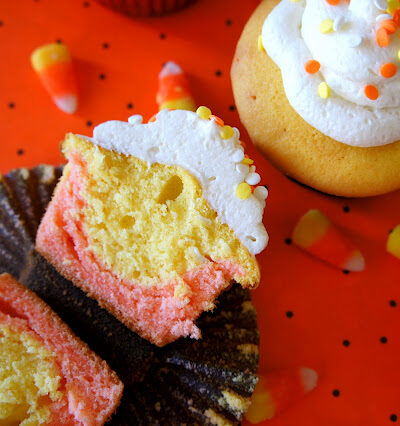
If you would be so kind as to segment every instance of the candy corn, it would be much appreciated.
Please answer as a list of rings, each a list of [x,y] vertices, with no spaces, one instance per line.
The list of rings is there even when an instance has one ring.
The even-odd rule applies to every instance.
[[[190,91],[189,83],[185,75],[180,66],[173,62],[167,62],[164,66],[159,75],[159,85],[156,99],[159,106],[159,110],[166,109],[180,109],[194,111],[196,110],[195,103]]]
[[[58,43],[53,43],[38,48],[31,54],[31,62],[34,69],[38,75],[43,85],[46,89],[59,109],[69,114],[73,114],[77,108],[77,85],[76,78],[70,54],[66,46]]]
[[[400,225],[397,225],[389,235],[387,242],[387,251],[394,256],[400,259]]]
[[[299,220],[293,232],[292,239],[296,245],[313,255],[327,262],[344,270],[353,271],[362,271],[365,267],[365,261],[363,256],[359,250],[340,232],[322,212],[314,209],[309,211],[303,216]]]
[[[245,416],[248,421],[253,424],[257,424],[263,421],[271,419],[300,400],[306,394],[312,390],[317,386],[318,379],[318,375],[315,370],[308,368],[298,368],[294,369],[273,371],[264,375],[259,375],[259,381],[256,386],[252,399],[251,404]]]

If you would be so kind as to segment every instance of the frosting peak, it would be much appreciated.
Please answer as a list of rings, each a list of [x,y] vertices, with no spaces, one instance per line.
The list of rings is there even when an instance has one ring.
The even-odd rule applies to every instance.
[[[299,114],[310,124],[326,135],[349,145],[367,147],[382,145],[400,140],[400,74],[397,69],[400,38],[397,33],[397,24],[389,12],[390,8],[385,1],[363,0],[340,1],[337,6],[330,6],[326,0],[301,0],[297,2],[282,0],[266,19],[262,34],[263,44],[267,52],[281,69],[285,92],[290,103]],[[305,69],[305,65],[310,59],[320,64],[319,70],[312,74]],[[317,88],[322,87],[329,90],[322,91]]]

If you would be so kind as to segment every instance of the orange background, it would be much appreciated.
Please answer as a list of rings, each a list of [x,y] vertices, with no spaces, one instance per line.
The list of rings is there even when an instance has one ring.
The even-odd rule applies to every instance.
[[[388,425],[397,423],[389,417],[396,413],[400,417],[400,340],[399,329],[400,307],[400,261],[384,252],[388,231],[400,222],[400,192],[369,199],[342,199],[320,194],[296,184],[274,169],[250,146],[249,151],[270,190],[264,221],[270,234],[270,245],[259,258],[263,273],[262,284],[253,294],[258,311],[262,346],[261,371],[294,366],[307,366],[316,369],[320,376],[319,386],[302,401],[268,423],[273,426]],[[248,142],[234,107],[229,72],[236,43],[245,23],[259,1],[253,0],[202,0],[185,11],[160,19],[133,20],[109,11],[92,1],[72,0],[0,0],[0,172],[6,172],[12,168],[42,163],[59,164],[62,160],[57,146],[67,131],[91,135],[93,125],[109,119],[125,120],[134,113],[142,113],[147,120],[156,110],[155,97],[158,73],[163,63],[172,59],[181,64],[188,73],[197,102],[208,106],[228,123],[237,126]],[[365,272],[346,274],[310,257],[285,241],[299,217],[309,208],[318,208],[343,228],[362,250],[367,263]],[[30,66],[29,57],[34,48],[59,39],[67,44],[75,60],[81,89],[80,105],[77,114],[68,117],[53,105]],[[334,388],[340,391],[339,398],[332,395]],[[344,340],[350,340],[350,346],[343,346]],[[384,335],[388,343],[380,343]]]

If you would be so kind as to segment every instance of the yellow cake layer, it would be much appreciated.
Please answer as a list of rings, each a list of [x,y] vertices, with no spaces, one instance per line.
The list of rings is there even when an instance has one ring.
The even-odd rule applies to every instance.
[[[82,213],[82,221],[92,250],[106,267],[116,272],[120,277],[137,282],[146,286],[173,279],[203,263],[207,259],[216,261],[227,260],[239,265],[245,270],[245,275],[234,278],[243,285],[256,285],[259,280],[259,268],[255,259],[235,235],[229,226],[220,222],[215,211],[211,209],[203,194],[202,187],[192,175],[181,167],[158,164],[151,165],[137,158],[108,151],[70,133],[63,144],[64,153],[68,159],[72,152],[77,152],[85,164],[88,173],[87,182],[81,195],[87,203]]]
[[[0,325],[0,426],[34,426],[46,423],[50,417],[49,402],[61,399],[63,394],[59,391],[60,379],[54,357],[48,351],[39,340],[26,333],[19,333],[11,330],[8,326]]]

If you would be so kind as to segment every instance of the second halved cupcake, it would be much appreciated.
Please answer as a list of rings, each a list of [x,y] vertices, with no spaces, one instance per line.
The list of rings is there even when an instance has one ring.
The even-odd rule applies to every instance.
[[[216,297],[234,280],[246,287],[254,287],[259,283],[260,275],[255,255],[265,248],[268,238],[262,220],[267,192],[263,186],[254,187],[261,181],[250,158],[246,158],[239,140],[239,132],[224,124],[204,107],[198,114],[186,111],[161,111],[153,123],[141,124],[141,117],[132,117],[128,123],[113,121],[102,124],[95,129],[93,139],[72,135],[67,136],[63,148],[68,164],[38,231],[37,248],[63,275],[70,279],[134,331],[161,347],[182,336],[200,337],[200,331],[194,323],[202,311],[213,309]]]

